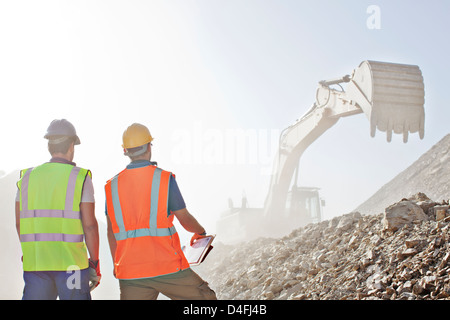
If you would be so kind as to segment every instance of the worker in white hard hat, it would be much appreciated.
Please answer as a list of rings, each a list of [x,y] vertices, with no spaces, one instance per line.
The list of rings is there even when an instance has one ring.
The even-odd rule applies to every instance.
[[[207,235],[205,229],[187,210],[173,174],[158,167],[151,161],[152,137],[147,127],[141,124],[134,123],[123,132],[123,142],[124,154],[130,158],[131,162],[126,168],[105,184],[108,231],[108,238],[114,265],[114,273],[120,284],[120,298],[124,300],[131,299],[156,299],[160,292],[172,299],[193,299],[216,300],[216,294],[203,279],[192,270],[181,248],[179,236],[173,224],[174,216],[186,230],[193,233],[190,244]]]
[[[50,161],[41,165],[21,171],[16,200],[16,226],[22,247],[24,278],[25,285],[22,299],[27,300],[50,300],[59,298],[61,300],[91,300],[90,291],[99,284],[101,276],[99,262],[99,241],[98,226],[95,214],[95,204],[93,184],[90,170],[79,167],[73,162],[75,146],[81,144],[73,125],[65,119],[56,119],[50,124],[44,137],[48,140],[48,149],[52,157]]]

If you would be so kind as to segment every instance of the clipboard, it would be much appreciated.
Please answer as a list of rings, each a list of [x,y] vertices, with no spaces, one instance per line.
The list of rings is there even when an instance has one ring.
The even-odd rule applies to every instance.
[[[182,250],[187,260],[191,266],[199,265],[204,261],[206,257],[213,248],[211,244],[216,236],[214,235],[208,235],[203,238],[196,240],[192,246],[188,245],[189,246],[183,246]]]

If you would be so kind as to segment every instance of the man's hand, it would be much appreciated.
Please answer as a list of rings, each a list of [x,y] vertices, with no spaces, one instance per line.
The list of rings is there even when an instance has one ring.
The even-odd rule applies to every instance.
[[[100,269],[100,265],[99,260],[95,261],[92,261],[90,258],[89,260],[89,279],[91,283],[90,284],[90,291],[94,290],[100,283],[101,277]]]
[[[192,246],[195,242],[196,240],[201,239],[206,237],[206,231],[200,234],[196,233],[192,236],[192,237],[190,241],[190,245]]]

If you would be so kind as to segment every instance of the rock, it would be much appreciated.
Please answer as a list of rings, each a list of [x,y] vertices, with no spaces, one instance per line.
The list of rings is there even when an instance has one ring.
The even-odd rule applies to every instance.
[[[416,296],[412,293],[408,292],[403,292],[399,297],[398,299],[401,300],[415,300]]]
[[[413,256],[417,254],[418,252],[418,250],[414,248],[409,248],[405,250],[402,253],[403,256],[406,257]]]
[[[436,204],[437,203],[431,200],[427,200],[429,201],[420,201],[415,203],[420,206],[424,212],[426,214],[430,217],[428,218],[434,219],[434,215],[433,214],[432,209]]]
[[[405,292],[409,292],[408,293],[412,292],[413,287],[411,281],[410,282],[409,280],[404,283],[403,283],[398,287],[396,291],[400,295]]]
[[[407,199],[415,202],[419,202],[430,201],[429,197],[425,194],[421,192],[419,192]]]
[[[416,283],[413,287],[412,291],[413,291],[414,294],[418,295],[422,294],[425,290],[419,283]]]
[[[439,221],[446,218],[448,216],[448,212],[449,206],[447,205],[443,205],[445,206],[437,206],[433,207],[433,213],[436,220],[437,221]]]
[[[337,225],[336,228],[341,230],[344,231],[348,230],[352,225],[355,221],[361,217],[361,214],[358,212],[352,212],[348,214],[342,216]]]
[[[450,297],[450,288],[446,288],[442,290],[436,297],[438,299],[446,299]]]
[[[415,247],[419,244],[419,240],[415,239],[413,240],[407,240],[405,241],[405,245],[407,248],[411,248]]]
[[[439,266],[439,269],[443,269],[446,266],[450,259],[450,252],[447,252],[443,258]]]
[[[406,224],[409,224],[416,220],[423,221],[428,220],[428,216],[423,212],[422,208],[413,202],[408,200],[403,200],[399,202],[386,208],[383,221],[384,228],[388,230],[395,231],[401,228]]]
[[[263,294],[263,295],[266,299],[270,300],[274,298],[275,296],[273,292],[272,291],[268,291]]]
[[[296,294],[298,295],[292,294],[293,295],[289,296],[288,300],[302,300],[306,299],[306,295],[304,294]]]
[[[395,289],[394,289],[391,287],[387,287],[386,289],[386,293],[390,296],[394,294],[395,293],[396,293]]]
[[[427,290],[432,290],[435,286],[436,276],[432,276],[426,276],[421,279],[420,284],[421,286]]]

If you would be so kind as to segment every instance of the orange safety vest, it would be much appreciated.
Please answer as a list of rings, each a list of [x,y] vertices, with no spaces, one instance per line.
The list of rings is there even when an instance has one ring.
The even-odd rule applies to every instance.
[[[169,184],[172,173],[160,169],[152,165],[124,170],[107,182],[105,186],[107,211],[110,220],[117,244],[114,260],[115,275],[119,279],[135,279],[153,277],[177,272],[189,268],[189,264],[180,246],[180,239],[173,223],[174,215],[168,212],[168,204]]]

